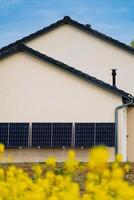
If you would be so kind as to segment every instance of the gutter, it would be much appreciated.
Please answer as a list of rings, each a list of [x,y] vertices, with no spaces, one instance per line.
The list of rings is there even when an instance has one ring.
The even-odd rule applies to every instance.
[[[118,124],[118,111],[121,109],[133,104],[134,100],[134,96],[129,96],[129,102],[118,106],[115,108],[115,157],[118,153],[118,127],[119,129]],[[126,141],[126,138],[125,139]]]

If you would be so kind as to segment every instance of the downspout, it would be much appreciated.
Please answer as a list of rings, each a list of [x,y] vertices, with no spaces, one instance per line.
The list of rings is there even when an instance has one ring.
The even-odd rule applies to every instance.
[[[121,109],[133,104],[134,100],[134,97],[132,96],[129,97],[129,102],[118,106],[115,108],[115,157],[118,153],[118,111]]]

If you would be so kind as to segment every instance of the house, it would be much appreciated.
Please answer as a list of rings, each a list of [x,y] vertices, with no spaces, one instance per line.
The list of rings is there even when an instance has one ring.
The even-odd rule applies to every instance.
[[[0,101],[0,141],[6,145],[5,161],[10,153],[13,158],[14,162],[34,162],[43,161],[49,156],[56,156],[59,162],[65,159],[69,148],[75,149],[77,158],[82,161],[88,160],[88,153],[90,147],[103,144],[108,147],[110,154],[110,160],[113,160],[116,153],[122,153],[124,162],[125,160],[134,161],[134,125],[133,121],[134,117],[133,97],[134,91],[133,77],[134,71],[134,49],[93,29],[89,24],[83,25],[67,16],[49,26],[0,49],[0,92],[1,96]]]

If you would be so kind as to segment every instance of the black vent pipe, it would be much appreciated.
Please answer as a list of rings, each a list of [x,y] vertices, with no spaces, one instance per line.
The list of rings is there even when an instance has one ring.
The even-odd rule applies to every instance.
[[[117,69],[111,69],[112,71],[112,86],[115,87],[116,87],[116,76],[117,72],[116,74]]]

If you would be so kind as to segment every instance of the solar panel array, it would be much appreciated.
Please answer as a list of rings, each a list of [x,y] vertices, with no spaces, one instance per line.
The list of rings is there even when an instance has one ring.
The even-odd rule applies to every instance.
[[[115,145],[115,123],[75,123],[74,125],[71,123],[32,123],[32,126],[28,123],[0,123],[0,143],[2,143],[7,147],[62,147],[90,147],[98,145],[105,145],[110,147],[114,147]],[[30,125],[31,127],[31,133],[29,130]]]

